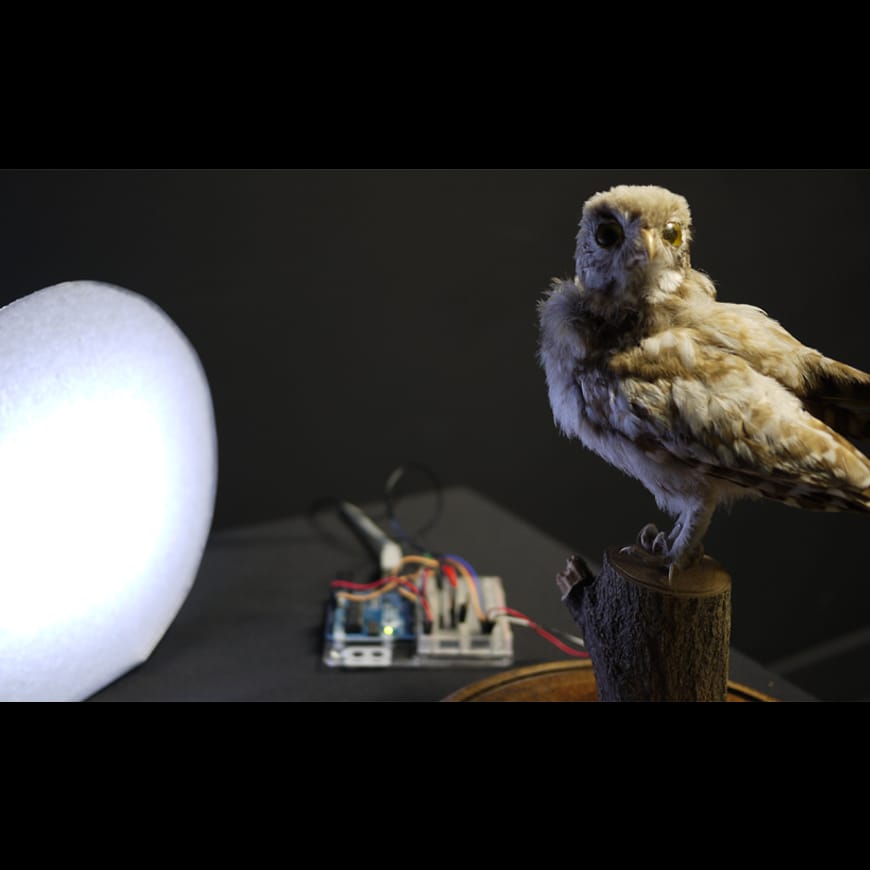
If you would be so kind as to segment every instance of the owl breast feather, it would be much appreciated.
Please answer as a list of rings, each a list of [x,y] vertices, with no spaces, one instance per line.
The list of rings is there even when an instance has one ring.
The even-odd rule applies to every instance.
[[[578,440],[608,463],[643,483],[657,498],[662,506],[674,496],[696,488],[697,484],[690,469],[677,462],[656,438],[654,421],[644,406],[626,396],[622,379],[607,367],[607,358],[589,350],[590,341],[585,338],[581,320],[577,316],[577,287],[567,282],[558,282],[540,305],[541,341],[539,356],[546,378],[549,399],[554,421],[564,435]]]
[[[606,367],[607,357],[596,344],[596,336],[590,334],[582,317],[581,292],[574,282],[556,281],[551,291],[540,304],[541,341],[539,355],[546,376],[549,398],[555,422],[566,435],[585,441],[598,435],[601,429],[621,431],[629,438],[642,433],[643,421],[634,411],[620,388],[618,379]]]

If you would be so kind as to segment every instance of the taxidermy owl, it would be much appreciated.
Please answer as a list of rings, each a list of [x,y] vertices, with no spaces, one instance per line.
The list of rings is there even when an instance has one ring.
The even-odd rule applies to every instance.
[[[870,461],[849,439],[870,438],[870,375],[803,345],[757,306],[719,302],[711,279],[690,266],[691,215],[685,198],[656,186],[618,186],[589,198],[583,209],[576,245],[576,278],[554,281],[538,307],[540,330],[539,359],[545,372],[550,404],[558,428],[646,486],[662,510],[676,519],[670,532],[648,524],[639,532],[636,543],[673,576],[674,569],[689,568],[703,556],[703,540],[718,505],[745,497],[765,497],[806,509],[870,511]]]

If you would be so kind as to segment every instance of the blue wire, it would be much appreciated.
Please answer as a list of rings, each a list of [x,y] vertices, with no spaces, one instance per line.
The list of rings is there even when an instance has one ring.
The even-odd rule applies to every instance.
[[[448,554],[443,558],[455,561],[464,566],[471,576],[475,584],[482,609],[486,613],[487,609],[479,577],[474,569],[467,561],[456,555]]]

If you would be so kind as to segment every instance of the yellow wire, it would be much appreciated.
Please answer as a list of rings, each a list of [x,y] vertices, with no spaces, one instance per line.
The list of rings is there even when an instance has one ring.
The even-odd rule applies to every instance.
[[[402,557],[399,563],[400,566],[406,563],[419,564],[428,567],[438,567],[439,564],[438,560],[432,558],[413,555],[407,555]]]
[[[406,598],[408,600],[414,603],[419,603],[419,598],[413,593],[403,587],[399,587],[399,594]]]
[[[473,606],[478,619],[482,623],[487,621],[487,617],[479,597],[477,587],[472,576],[464,565],[451,559],[445,559],[461,573],[470,589]],[[428,567],[439,567],[441,563],[436,559],[413,555],[407,555],[402,558],[399,564],[409,563],[418,564]]]
[[[345,591],[338,592],[336,596],[344,600],[362,602],[374,599],[399,586],[399,593],[412,601],[416,601],[416,596],[400,584],[401,580],[413,577],[415,582],[423,569],[415,573],[417,574],[396,576],[383,586],[368,593],[353,593]],[[458,562],[448,559],[447,561],[456,568],[466,581],[469,588],[472,601],[478,620],[482,623],[488,621],[479,598],[477,588],[472,576],[465,566]],[[400,566],[406,563],[419,564],[424,567],[439,567],[439,560],[413,555],[408,555],[401,558]]]
[[[336,593],[336,597],[343,600],[358,601],[367,601],[379,597],[399,585],[399,577],[392,579],[390,582],[379,588],[368,593],[353,593],[345,591],[340,591]]]
[[[339,590],[336,594],[337,599],[361,602],[368,601],[383,595],[398,586],[398,593],[413,603],[419,604],[428,615],[427,609],[423,602],[418,587],[416,593],[411,591],[401,584],[402,579],[410,582],[414,575],[401,575],[393,578],[383,586],[368,593],[353,593]]]
[[[447,559],[463,576],[467,583],[471,591],[475,612],[480,622],[486,622],[487,618],[479,598],[477,588],[472,576],[465,566],[459,562],[455,562],[451,559]]]

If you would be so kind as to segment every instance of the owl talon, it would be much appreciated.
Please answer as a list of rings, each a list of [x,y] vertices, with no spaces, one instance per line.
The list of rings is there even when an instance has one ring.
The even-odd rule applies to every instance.
[[[647,553],[656,556],[664,556],[668,554],[672,543],[670,536],[663,531],[659,531],[654,524],[650,523],[644,526],[637,535],[637,545]]]
[[[668,537],[665,532],[659,532],[655,537],[652,543],[652,547],[651,552],[656,555],[667,555],[670,548],[669,547]]]
[[[653,554],[657,552],[654,548],[657,541],[661,534],[653,523],[647,523],[640,531],[637,536],[637,545],[647,552]]]

